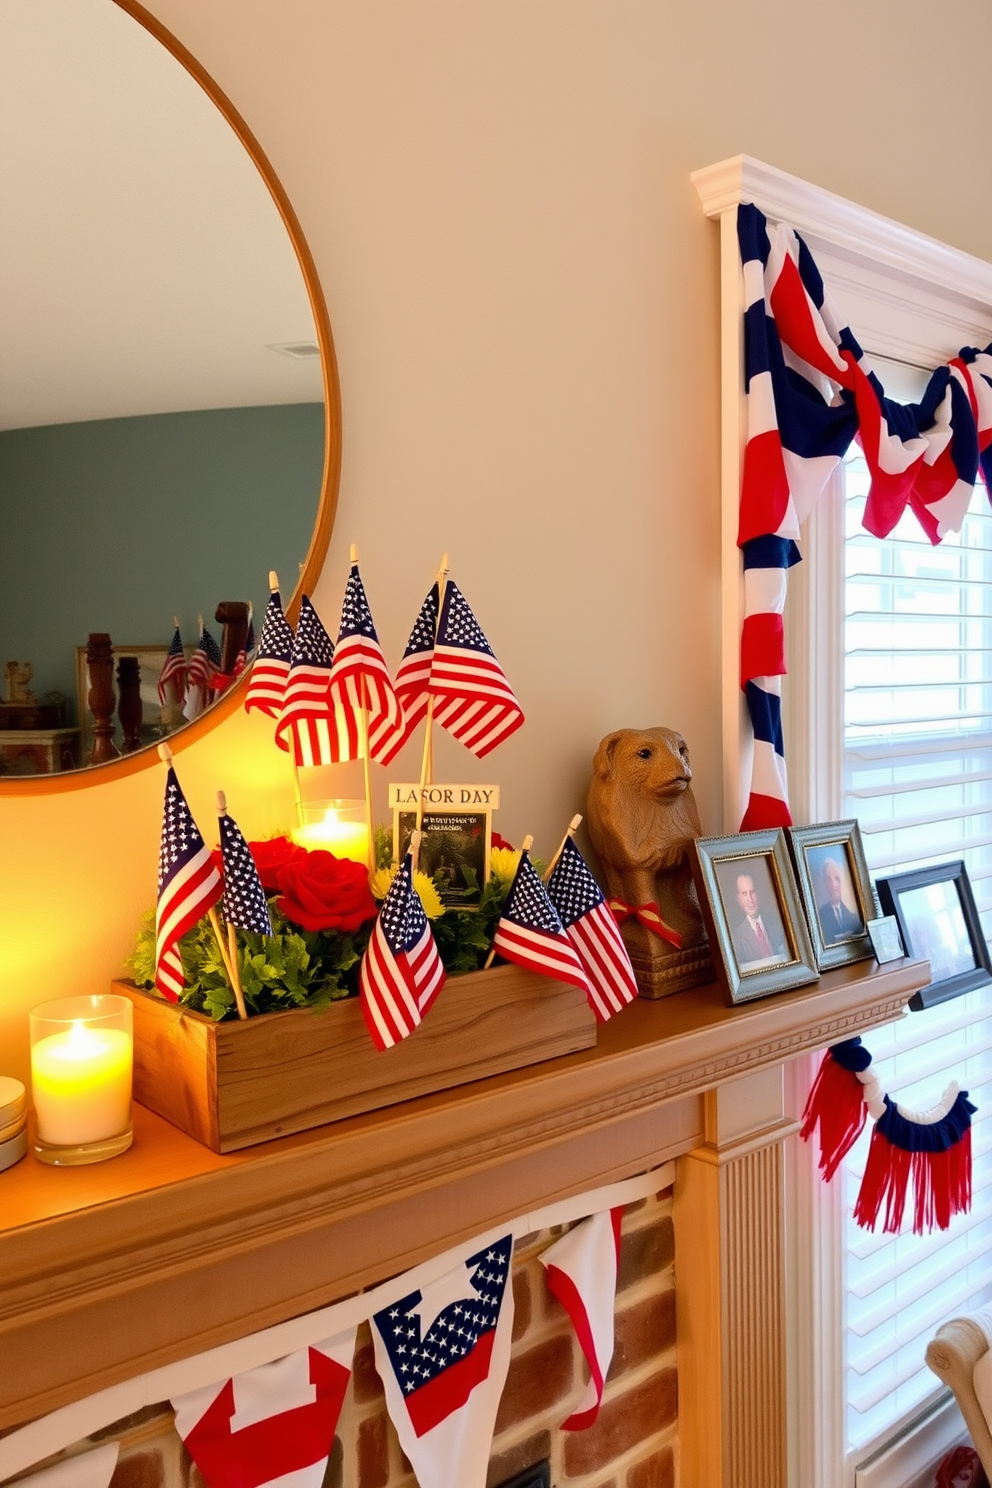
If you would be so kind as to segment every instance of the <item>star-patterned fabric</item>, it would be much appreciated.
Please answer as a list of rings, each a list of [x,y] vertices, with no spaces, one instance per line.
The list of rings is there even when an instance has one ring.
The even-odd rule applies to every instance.
[[[430,689],[435,698],[434,718],[479,758],[483,758],[523,724],[524,714],[477,620],[457,585],[449,581],[445,590],[431,670]]]
[[[416,1437],[422,1438],[466,1403],[471,1393],[488,1376],[494,1338],[506,1295],[512,1249],[512,1235],[508,1234],[466,1260],[429,1288],[413,1292],[372,1317],[402,1396]]]
[[[587,978],[590,1005],[600,1021],[605,1021],[630,1003],[638,992],[635,976],[618,925],[579,850],[569,837],[547,884],[548,896],[559,915],[564,929],[575,949]]]
[[[494,946],[499,954],[525,968],[578,986],[589,995],[589,985],[578,954],[563,927],[561,919],[542,882],[524,850],[494,938]]]
[[[253,664],[244,704],[245,712],[258,711],[277,719],[282,708],[286,684],[289,673],[294,641],[293,633],[284,615],[279,592],[273,590],[267,603],[257,654]]]
[[[168,1000],[176,1002],[185,984],[178,941],[221,897],[223,889],[221,877],[190,812],[172,766],[168,769],[160,850],[156,920],[156,951],[155,984]]]
[[[239,929],[265,935],[272,935],[271,920],[265,894],[245,839],[233,819],[225,813],[219,821],[224,874],[223,893],[223,910],[227,922]]]
[[[297,766],[323,765],[335,762],[332,739],[335,728],[335,715],[330,703],[328,688],[334,655],[333,644],[309,599],[303,595],[290,667],[275,735],[277,744],[288,752],[292,752]]]
[[[424,601],[410,636],[396,676],[395,691],[403,714],[403,729],[377,757],[383,765],[388,764],[427,713],[430,695],[429,688],[439,608],[439,591],[436,583]]]
[[[407,853],[382,906],[361,965],[359,980],[363,1014],[374,1044],[383,1051],[409,1035],[418,1026],[443,987],[445,973],[431,929],[413,882],[412,855]]]
[[[394,752],[397,738],[403,739],[403,716],[382,653],[357,565],[353,564],[345,591],[339,634],[329,681],[330,698],[335,710],[337,726],[331,737],[331,747],[336,762],[361,758],[361,714],[366,713],[370,757],[381,763]]]

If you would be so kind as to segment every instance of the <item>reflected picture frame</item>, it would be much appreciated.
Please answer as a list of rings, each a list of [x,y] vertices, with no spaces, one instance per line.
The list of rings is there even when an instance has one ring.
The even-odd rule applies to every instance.
[[[822,971],[873,957],[874,951],[867,925],[878,915],[859,825],[856,819],[787,828],[787,836],[797,881],[818,967]]]
[[[819,973],[783,830],[776,828],[721,837],[701,838],[694,841],[691,865],[718,982],[728,1004],[734,1005],[816,983]],[[757,944],[755,934],[762,934],[764,943]]]
[[[876,886],[883,913],[895,915],[906,954],[931,962],[931,982],[915,994],[907,1006],[915,1012],[944,1002],[992,982],[992,960],[982,929],[965,863],[957,860],[877,879]]]

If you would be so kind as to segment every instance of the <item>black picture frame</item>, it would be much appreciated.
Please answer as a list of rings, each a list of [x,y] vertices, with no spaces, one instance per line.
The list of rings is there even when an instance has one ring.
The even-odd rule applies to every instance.
[[[916,993],[909,1004],[910,1010],[921,1010],[944,1002],[992,982],[992,960],[982,930],[965,864],[962,859],[877,879],[876,885],[883,913],[895,915],[906,954],[931,961],[931,982]]]
[[[718,982],[728,1002],[733,1005],[797,988],[817,981],[819,974],[783,830],[769,829],[723,837],[697,839],[694,843],[691,864]],[[760,914],[769,954],[762,953],[747,922],[756,907]],[[750,889],[742,886],[742,880],[750,880]]]
[[[874,950],[867,926],[877,912],[859,825],[856,818],[787,829],[787,834],[797,880],[819,970],[823,971],[873,957]]]

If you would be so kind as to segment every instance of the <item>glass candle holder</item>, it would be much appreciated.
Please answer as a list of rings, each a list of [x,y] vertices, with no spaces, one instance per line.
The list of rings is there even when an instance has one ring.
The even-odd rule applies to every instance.
[[[35,1152],[39,1159],[52,1165],[80,1165],[113,1157],[126,1150],[132,1143],[131,1101],[133,1048],[132,1005],[126,997],[110,994],[64,998],[41,1004],[30,1012],[32,1093],[36,1119]]]
[[[296,822],[292,834],[295,843],[309,850],[322,849],[329,851],[336,857],[349,859],[367,866],[369,862],[369,832],[364,800],[326,799],[296,803]]]

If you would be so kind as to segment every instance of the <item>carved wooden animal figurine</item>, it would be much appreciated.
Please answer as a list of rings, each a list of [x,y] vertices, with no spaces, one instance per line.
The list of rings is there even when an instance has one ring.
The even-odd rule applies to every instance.
[[[691,786],[692,775],[685,738],[670,728],[622,729],[602,739],[594,759],[594,772],[588,794],[586,823],[605,877],[608,898],[623,905],[623,933],[642,995],[654,998],[708,980],[712,973],[704,928],[689,865],[690,842],[702,834]],[[660,932],[649,906],[656,906],[662,923]]]
[[[17,661],[10,661],[5,664],[4,673],[7,683],[7,701],[11,703],[20,703],[27,704],[35,701],[35,696],[28,686],[33,677],[33,667],[31,663],[21,663]]]

